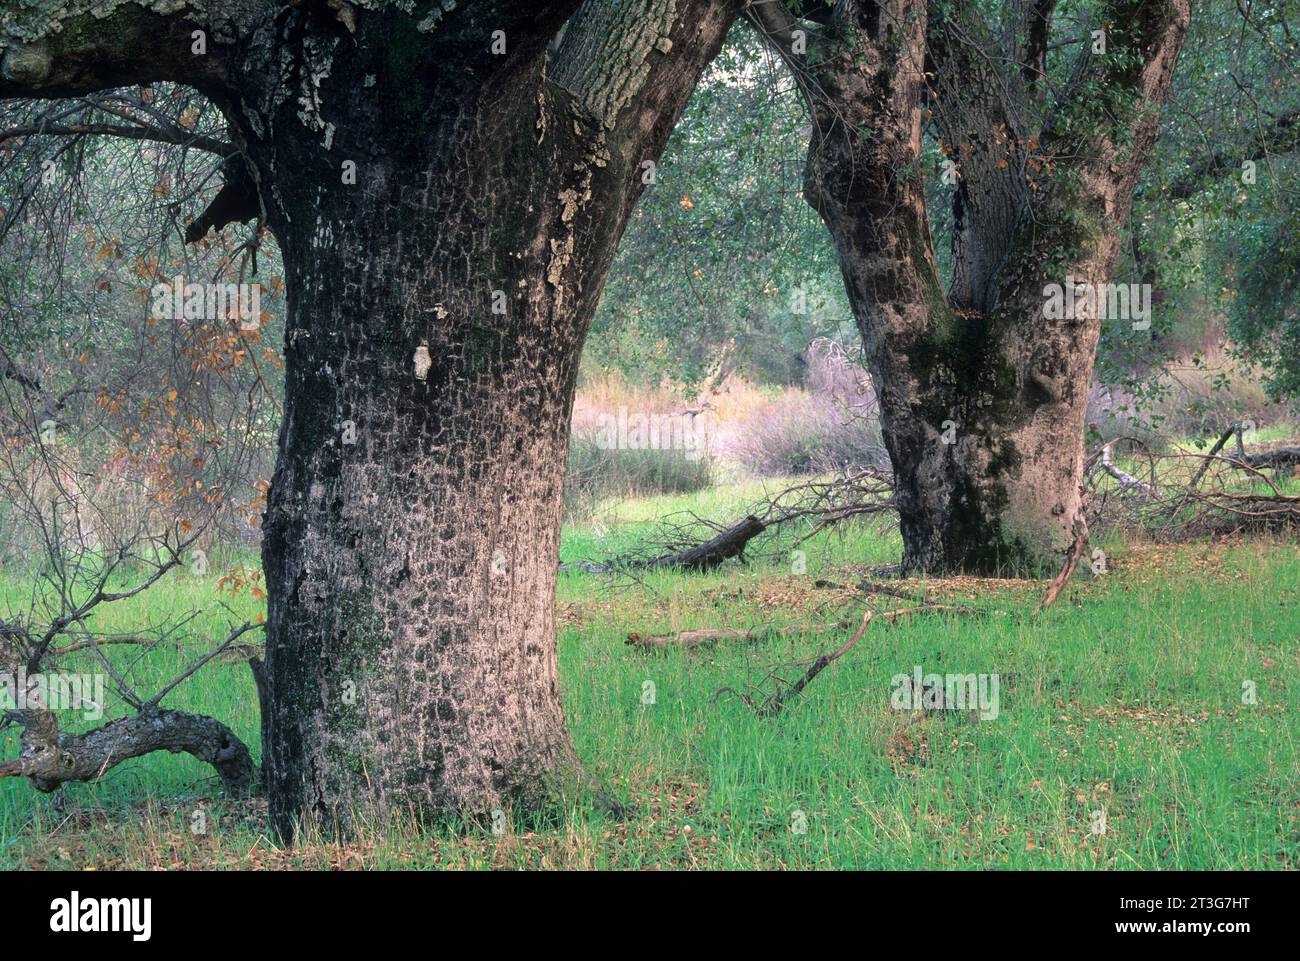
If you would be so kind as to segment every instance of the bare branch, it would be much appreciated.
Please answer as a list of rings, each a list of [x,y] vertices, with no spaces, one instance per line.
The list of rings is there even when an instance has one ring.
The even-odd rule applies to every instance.
[[[0,777],[24,776],[41,792],[52,792],[68,781],[92,781],[122,761],[156,751],[186,752],[215,768],[227,792],[237,796],[247,794],[256,786],[256,772],[249,750],[227,726],[210,717],[169,710],[152,710],[116,720],[83,734],[61,733],[51,711],[27,711],[14,713],[24,725],[20,755],[16,759],[0,763]]]

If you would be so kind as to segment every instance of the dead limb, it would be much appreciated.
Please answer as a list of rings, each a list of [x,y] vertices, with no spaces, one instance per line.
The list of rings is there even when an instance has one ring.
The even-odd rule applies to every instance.
[[[628,633],[625,644],[647,652],[680,649],[688,650],[715,645],[720,642],[758,643],[784,633],[781,629],[771,626],[762,626],[750,629],[736,628],[697,629],[653,635],[645,635],[635,632]],[[941,604],[921,604],[913,608],[906,608],[877,613],[872,615],[887,623],[893,623],[919,613],[941,613],[972,614],[983,613],[970,608]],[[827,633],[852,627],[856,621],[851,619],[830,625],[801,626],[796,629],[802,633]]]
[[[771,696],[760,701],[745,693],[736,693],[762,717],[772,717],[779,713],[786,703],[798,696],[812,680],[830,665],[845,655],[856,646],[874,617],[890,622],[918,613],[929,611],[952,611],[960,609],[945,605],[922,605],[915,608],[890,611],[876,616],[870,609],[865,612],[857,629],[849,641],[830,653],[824,654],[815,659],[802,676],[789,686],[778,690]]]
[[[43,657],[87,649],[99,659],[101,668],[112,677],[124,699],[138,711],[81,734],[62,731],[56,711],[86,709],[102,713],[104,705],[92,703],[79,687],[61,686],[59,695],[52,680],[44,687],[14,680],[43,673],[52,678],[63,673],[37,662],[37,670],[24,675],[18,670],[29,662],[26,652],[37,642],[27,627],[15,624],[0,624],[0,667],[11,682],[14,708],[0,713],[0,728],[14,722],[22,726],[18,758],[0,762],[0,777],[27,777],[39,791],[52,792],[69,781],[90,781],[125,760],[161,750],[189,754],[213,766],[229,795],[244,795],[255,789],[258,776],[247,746],[224,724],[212,717],[160,708],[161,699],[212,659],[228,649],[236,639],[263,625],[251,622],[232,630],[225,640],[178,675],[147,702],[133,692],[99,647],[101,643],[122,642],[151,646],[162,642],[138,637],[99,638],[88,636],[73,644],[45,649]]]
[[[1121,491],[1135,491],[1159,500],[1159,493],[1153,485],[1142,482],[1113,464],[1111,458],[1111,446],[1107,444],[1102,447],[1100,465],[1105,472],[1120,483]]]
[[[1143,529],[1164,540],[1247,529],[1282,529],[1300,525],[1300,501],[1280,489],[1278,481],[1300,463],[1300,446],[1286,446],[1247,454],[1242,437],[1245,424],[1236,422],[1223,431],[1205,454],[1180,451],[1164,455],[1146,454],[1151,464],[1151,484],[1136,488],[1122,480],[1118,492],[1160,490],[1165,497],[1111,497],[1112,492],[1096,485],[1090,471],[1099,466],[1111,477],[1124,473],[1108,461],[1111,441],[1094,451],[1085,463],[1092,488],[1087,506],[1089,524],[1094,531],[1106,526]],[[1187,482],[1181,479],[1181,471],[1166,473],[1163,482],[1156,480],[1166,462],[1198,461]],[[1224,449],[1236,435],[1235,452]],[[1136,438],[1120,438],[1140,443]]]
[[[664,518],[654,546],[660,553],[652,557],[630,557],[604,563],[584,562],[560,565],[560,571],[582,571],[598,573],[624,573],[637,570],[670,569],[699,572],[714,569],[730,558],[744,559],[744,552],[754,539],[783,525],[802,522],[812,527],[793,542],[796,546],[831,526],[846,520],[895,510],[892,482],[873,469],[866,469],[827,481],[811,481],[790,487],[762,501],[743,520],[726,527],[686,511],[684,520]],[[700,527],[717,532],[703,543],[698,541]]]
[[[924,603],[910,608],[903,608],[877,613],[874,616],[887,623],[894,623],[918,614],[927,613],[947,613],[963,615],[983,615],[988,612],[972,608],[956,605],[932,603]],[[852,619],[846,619],[835,625],[840,629],[846,629],[854,624]]]
[[[1188,494],[1194,491],[1211,462],[1222,449],[1228,441],[1237,430],[1239,425],[1233,424],[1226,429],[1211,448],[1189,483],[1188,488]],[[1239,441],[1241,435],[1238,433]]]
[[[1237,459],[1247,467],[1257,470],[1267,468],[1285,471],[1300,464],[1300,446],[1287,446],[1253,454],[1240,455]]]
[[[765,701],[757,705],[745,695],[740,696],[763,717],[772,717],[779,713],[786,703],[799,695],[812,680],[827,667],[845,655],[855,647],[865,632],[873,617],[873,612],[869,609],[864,613],[861,623],[849,641],[830,653],[821,655],[810,665],[805,674],[787,688],[778,691]]]
[[[0,777],[25,776],[42,792],[52,792],[68,781],[91,781],[124,760],[161,750],[189,754],[215,768],[227,793],[241,796],[254,790],[256,773],[249,750],[229,728],[214,718],[170,710],[153,709],[113,721],[83,734],[62,733],[51,710],[28,710],[9,712],[9,716],[24,725],[19,757],[0,764]]]
[[[682,550],[649,559],[614,561],[606,563],[582,562],[560,565],[561,572],[579,570],[594,573],[608,573],[658,569],[701,572],[715,568],[730,558],[739,557],[743,560],[743,553],[748,542],[766,530],[766,526],[754,516],[749,517],[725,529],[709,540],[688,547]]]
[[[645,651],[658,650],[662,651],[677,648],[688,649],[714,645],[720,641],[754,642],[765,638],[776,632],[772,628],[763,627],[752,629],[699,629],[655,635],[644,635],[634,632],[628,634],[625,644],[638,647]]]
[[[1194,489],[1210,463],[1235,434],[1237,456],[1223,458],[1231,465],[1240,469],[1260,470],[1266,468],[1286,471],[1300,463],[1300,446],[1285,446],[1252,454],[1247,453],[1244,446],[1243,435],[1248,425],[1240,422],[1228,427],[1205,456],[1205,460],[1189,484],[1189,489]]]
[[[1051,584],[1043,599],[1032,613],[1037,615],[1053,604],[1069,580],[1088,542],[1088,530],[1086,522],[1082,516],[1075,521],[1075,538],[1067,553],[1061,569]]]
[[[707,571],[734,557],[743,557],[744,550],[749,541],[766,530],[768,526],[751,515],[707,541],[682,551],[641,562],[635,566],[645,569],[668,568],[690,571]]]

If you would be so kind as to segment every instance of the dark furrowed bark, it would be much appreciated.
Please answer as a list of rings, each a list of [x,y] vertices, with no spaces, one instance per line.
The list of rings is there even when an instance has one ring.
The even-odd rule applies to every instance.
[[[367,798],[400,800],[441,813],[506,806],[542,775],[576,765],[559,704],[551,610],[568,408],[586,318],[572,289],[551,286],[566,279],[551,250],[569,242],[560,187],[531,172],[574,166],[575,158],[536,157],[521,143],[511,170],[491,138],[504,134],[519,116],[478,135],[476,118],[454,117],[431,123],[433,138],[451,146],[449,154],[383,170],[362,197],[286,196],[290,303],[287,404],[263,555],[271,594],[267,672],[272,716],[266,730],[267,785],[277,813],[309,806],[328,819]],[[492,314],[493,290],[502,293],[507,314]],[[496,102],[484,110],[519,113],[518,104]],[[421,189],[436,168],[446,184]]]
[[[869,54],[839,63],[813,104],[818,111],[817,134],[809,148],[806,195],[826,221],[831,232],[881,404],[882,433],[894,467],[906,569],[934,570],[946,563],[942,533],[933,529],[932,518],[972,515],[969,484],[945,436],[957,417],[959,379],[973,369],[970,352],[980,350],[979,324],[948,309],[930,242],[930,229],[918,163],[921,144],[921,104],[924,91],[924,19],[906,15],[906,2],[883,5],[878,12],[860,6],[854,25],[857,47]]]
[[[467,0],[450,9],[424,4],[412,15],[387,2],[352,6],[245,1],[231,4],[213,79],[203,88],[222,108],[284,255],[288,291],[286,403],[263,548],[269,595],[263,743],[268,796],[276,832],[290,839],[304,814],[329,829],[347,829],[358,809],[409,810],[435,817],[535,806],[582,776],[564,721],[557,681],[553,600],[567,435],[579,353],[619,236],[644,184],[642,162],[656,160],[691,91],[740,10],[739,0],[652,0],[637,5],[597,0],[528,4]],[[127,4],[116,4],[130,58],[90,45],[59,59],[83,73],[76,82],[6,81],[0,95],[70,92],[184,72],[185,61],[152,68]],[[575,10],[556,53],[545,52]],[[193,12],[181,6],[178,31]]]
[[[639,189],[642,159],[655,159],[698,74],[720,45],[727,16],[679,17],[650,23],[631,62],[617,63],[623,37],[597,17],[595,38],[575,23],[564,41],[605,60],[598,78],[567,68],[562,47],[551,86],[543,80],[542,63],[449,100],[432,99],[413,128],[379,102],[336,130],[327,163],[314,148],[249,147],[275,188],[270,219],[285,248],[290,297],[286,408],[263,555],[271,595],[266,673],[270,714],[264,732],[268,794],[277,829],[287,836],[304,811],[327,825],[345,827],[350,811],[371,806],[443,817],[536,807],[584,782],[559,700],[553,605],[567,439],[579,355],[613,250]],[[650,108],[636,95],[651,66],[674,47],[671,30],[688,54],[647,90],[666,100]],[[338,157],[359,157],[357,185],[329,183]],[[365,66],[348,66],[340,84],[365,83]],[[311,177],[285,177],[286,169],[314,168]],[[636,117],[631,132],[615,124],[624,113]]]

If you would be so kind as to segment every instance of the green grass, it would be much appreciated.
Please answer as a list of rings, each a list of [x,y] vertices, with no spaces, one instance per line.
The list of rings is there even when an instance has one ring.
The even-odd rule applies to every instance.
[[[956,579],[906,585],[991,612],[985,617],[925,615],[893,625],[876,621],[855,650],[826,670],[775,719],[761,719],[738,698],[715,692],[759,686],[773,667],[787,671],[842,642],[847,632],[820,630],[850,610],[851,594],[813,586],[817,579],[853,584],[869,565],[897,560],[897,535],[862,525],[809,541],[806,573],[793,574],[787,543],[750,563],[703,576],[656,573],[633,585],[579,573],[561,576],[559,650],[567,718],[582,759],[632,810],[622,823],[576,807],[560,825],[498,837],[479,831],[424,831],[405,823],[378,824],[349,846],[311,842],[286,852],[268,842],[259,805],[218,799],[211,770],[185,756],[156,755],[122,764],[94,784],[68,786],[62,811],[19,779],[0,780],[0,866],[486,867],[695,868],[1294,868],[1300,864],[1300,723],[1300,547],[1280,541],[1215,542],[1163,547],[1106,544],[1110,573],[1080,576],[1042,617],[1028,616],[1045,584]],[[565,531],[563,559],[602,559],[632,546],[662,513],[689,508],[704,516],[729,518],[763,491],[752,483],[687,495],[602,504],[593,523]],[[890,709],[890,678],[916,666],[927,672],[999,674],[999,716],[981,721],[966,713],[917,714]],[[247,667],[239,662],[213,664],[168,698],[170,706],[212,714],[230,724],[257,751],[257,702]],[[143,616],[205,609],[211,633],[261,610],[259,601],[217,593],[214,576],[201,581],[182,575],[141,602],[122,602],[112,614],[123,629]],[[629,631],[656,633],[695,627],[777,625],[785,631],[764,642],[647,656],[624,644]],[[137,678],[164,680],[194,651],[157,650],[137,665]],[[26,583],[0,577],[0,602],[18,602]],[[16,751],[17,728],[0,732],[4,758]],[[189,830],[200,801],[209,825],[206,835]],[[1255,683],[1257,704],[1242,704],[1243,681]],[[1100,811],[1105,813],[1105,834],[1090,833]],[[877,596],[881,611],[906,604]],[[118,664],[136,655],[114,650]],[[655,703],[642,704],[649,682]]]

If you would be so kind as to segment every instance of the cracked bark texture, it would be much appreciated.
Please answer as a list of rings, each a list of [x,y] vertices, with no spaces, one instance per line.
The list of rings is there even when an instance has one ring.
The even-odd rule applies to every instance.
[[[755,20],[797,70],[816,120],[805,173],[805,195],[831,231],[881,405],[882,431],[895,470],[906,571],[1048,572],[1058,569],[1082,519],[1081,490],[1086,400],[1101,323],[1098,317],[1049,320],[1044,315],[1044,285],[1073,277],[1096,286],[1110,279],[1139,171],[1150,150],[1189,16],[1187,0],[1135,0],[1103,4],[1102,21],[1109,23],[1109,57],[1082,54],[1055,105],[1045,106],[1042,70],[1051,2],[1009,4],[1003,16],[1023,18],[1021,25],[995,29],[971,1],[928,6],[923,0],[847,1],[836,6],[835,35],[818,36],[820,58],[811,63],[789,55],[788,37],[799,25],[769,4]],[[959,169],[954,204],[953,284],[945,291],[938,273],[923,196],[920,138],[928,104]],[[1025,172],[1049,160],[1055,168],[1029,188]]]
[[[553,604],[567,438],[580,351],[618,240],[642,186],[642,161],[657,159],[684,104],[739,11],[739,2],[676,0],[526,3],[399,4],[356,2],[348,19],[321,5],[237,4],[201,73],[203,87],[230,121],[284,255],[288,293],[285,411],[266,520],[263,559],[269,593],[262,762],[274,828],[289,839],[303,817],[344,832],[361,809],[445,817],[540,806],[584,780],[560,703]],[[89,62],[0,80],[0,95],[64,95],[141,73],[110,46],[80,51]],[[191,23],[208,5],[172,3],[165,34],[186,36],[185,55],[162,55],[160,74],[183,79]],[[118,4],[105,21],[129,39],[158,15],[134,4]],[[27,37],[18,59],[53,40]],[[491,50],[497,30],[504,32],[504,54]],[[65,45],[53,59],[79,56]]]

